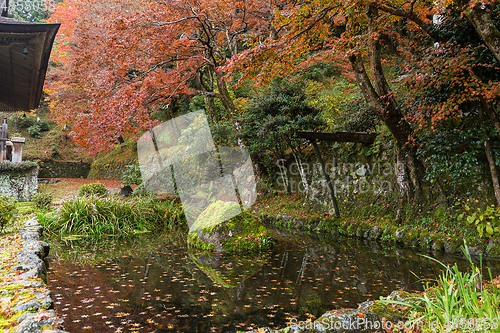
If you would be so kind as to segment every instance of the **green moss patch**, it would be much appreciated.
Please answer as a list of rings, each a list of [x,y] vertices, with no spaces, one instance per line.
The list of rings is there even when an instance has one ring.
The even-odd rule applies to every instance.
[[[235,212],[230,210],[240,208],[233,203],[216,202],[208,207],[200,216],[194,225],[195,232],[190,233],[188,240],[189,246],[205,250],[211,250],[216,249],[225,252],[256,252],[268,250],[274,242],[268,231],[262,224],[259,218],[250,214],[249,212],[244,212],[230,219],[221,222],[225,217],[230,216]]]

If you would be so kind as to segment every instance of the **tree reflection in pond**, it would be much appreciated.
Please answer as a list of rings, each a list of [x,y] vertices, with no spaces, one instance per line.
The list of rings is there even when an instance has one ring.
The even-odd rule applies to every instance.
[[[181,236],[165,236],[142,235],[126,240],[117,238],[96,240],[52,241],[49,286],[53,292],[57,314],[65,319],[65,328],[71,332],[151,332],[173,331],[196,332],[247,330],[261,326],[284,327],[291,318],[303,319],[320,316],[325,311],[341,307],[355,307],[360,302],[386,295],[396,289],[421,290],[420,278],[436,278],[442,267],[419,256],[414,252],[391,248],[383,248],[375,243],[366,243],[357,240],[335,239],[324,242],[305,236],[300,237],[300,243],[310,245],[279,245],[268,253],[250,256],[209,255],[189,252]],[[458,261],[466,268],[467,263],[459,258],[439,258],[445,262]],[[494,272],[498,272],[498,264],[492,261]]]

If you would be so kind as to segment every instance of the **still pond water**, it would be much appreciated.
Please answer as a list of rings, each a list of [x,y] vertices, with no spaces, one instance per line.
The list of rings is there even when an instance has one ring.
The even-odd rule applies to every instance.
[[[52,240],[48,281],[54,297],[56,313],[65,319],[64,328],[70,332],[232,332],[266,326],[285,327],[292,317],[301,320],[318,317],[326,311],[342,307],[357,307],[357,303],[387,295],[394,290],[422,290],[422,279],[435,278],[442,269],[440,265],[413,252],[392,247],[384,248],[374,243],[342,238],[323,240],[302,236],[293,242],[279,244],[269,253],[250,256],[206,256],[189,251],[182,240],[167,236],[142,235],[125,239],[105,239],[72,241]],[[469,266],[458,256],[439,257],[445,263],[457,262],[464,270]],[[495,273],[499,272],[499,262],[486,260],[483,265],[496,267]]]

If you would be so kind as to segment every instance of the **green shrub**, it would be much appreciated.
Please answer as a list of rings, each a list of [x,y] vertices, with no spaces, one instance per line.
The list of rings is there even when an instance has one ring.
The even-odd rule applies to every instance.
[[[39,121],[38,120],[37,124],[40,128],[41,131],[46,132],[44,131],[49,131],[50,127],[49,126],[49,122],[47,120],[43,120],[43,119]]]
[[[107,189],[104,184],[98,183],[94,183],[90,184],[86,184],[81,186],[78,193],[79,196],[87,197],[88,196],[98,196],[103,197],[107,196],[108,192]]]
[[[138,185],[142,184],[142,180],[141,173],[139,166],[136,164],[130,164],[125,166],[125,170],[122,174],[122,183],[125,185]]]
[[[0,196],[0,231],[2,231],[9,222],[11,222],[15,212],[16,205],[16,201],[5,196]]]
[[[32,126],[37,122],[35,117],[26,117],[25,115],[15,114],[11,116],[10,120],[12,121],[13,125],[17,127],[18,128],[28,128]]]
[[[28,128],[28,134],[35,138],[41,138],[41,128],[38,124],[34,124]]]
[[[51,156],[54,157],[58,156],[59,154],[59,150],[57,146],[55,144],[53,147],[52,145],[51,152]]]
[[[473,223],[476,227],[480,237],[490,238],[494,236],[497,237],[500,235],[500,207],[498,208],[493,205],[488,206],[484,209],[471,207],[466,203],[464,207],[465,211],[456,218],[460,221],[465,218],[468,225],[473,225]]]
[[[57,214],[39,214],[39,222],[47,228],[52,233],[93,236],[98,235],[110,235],[131,234],[139,232],[178,228],[187,229],[187,224],[180,205],[169,201],[159,202],[149,199],[137,199],[125,200],[118,198],[110,197],[104,198],[92,196],[88,197],[77,197],[72,200],[63,202]]]
[[[146,190],[144,184],[141,184],[135,188],[132,194],[133,197],[149,197],[151,198],[155,196],[154,194]]]
[[[40,209],[44,209],[49,207],[52,202],[53,198],[52,194],[50,193],[38,193],[33,196],[31,201],[33,202],[36,208]]]

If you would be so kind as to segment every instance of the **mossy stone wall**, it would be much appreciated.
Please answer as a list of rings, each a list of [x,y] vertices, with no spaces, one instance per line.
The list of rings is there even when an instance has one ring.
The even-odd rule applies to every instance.
[[[39,168],[37,164],[29,161],[18,163],[7,162],[5,161],[0,163],[0,194],[20,201],[28,201],[32,199],[30,198],[38,192],[38,178]]]
[[[38,161],[40,167],[39,178],[87,178],[90,171],[90,163],[86,162],[74,161],[64,161],[48,160]]]

